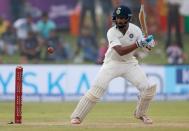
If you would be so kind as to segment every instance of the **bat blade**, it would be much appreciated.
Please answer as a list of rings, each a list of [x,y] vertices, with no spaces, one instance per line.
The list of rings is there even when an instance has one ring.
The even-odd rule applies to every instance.
[[[148,36],[148,32],[146,20],[146,16],[144,8],[144,0],[141,0],[141,6],[139,14],[139,21],[143,32],[145,37]],[[150,51],[152,49],[147,47],[146,46],[147,51]]]
[[[141,2],[141,6],[139,14],[139,21],[143,32],[146,37],[148,34],[147,26],[146,21],[146,14],[145,13],[143,0]]]

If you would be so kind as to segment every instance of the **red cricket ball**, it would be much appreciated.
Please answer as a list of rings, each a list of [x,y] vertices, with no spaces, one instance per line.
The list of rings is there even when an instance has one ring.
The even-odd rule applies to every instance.
[[[54,48],[52,47],[48,47],[47,51],[48,51],[49,54],[52,54],[54,52]]]

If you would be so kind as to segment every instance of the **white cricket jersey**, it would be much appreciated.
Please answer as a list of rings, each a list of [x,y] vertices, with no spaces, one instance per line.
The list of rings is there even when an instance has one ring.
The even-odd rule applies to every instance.
[[[111,27],[108,31],[107,34],[108,41],[109,43],[109,47],[105,55],[104,63],[106,63],[110,61],[124,62],[128,62],[134,60],[136,61],[136,58],[133,56],[134,52],[135,51],[133,51],[128,54],[121,56],[112,48],[117,45],[126,46],[134,44],[138,40],[142,38],[142,33],[141,29],[137,26],[131,23],[129,23],[129,27],[125,34],[123,35],[116,26]]]

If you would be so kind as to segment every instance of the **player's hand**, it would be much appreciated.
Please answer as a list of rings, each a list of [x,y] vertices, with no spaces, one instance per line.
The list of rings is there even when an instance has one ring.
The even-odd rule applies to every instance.
[[[155,41],[153,37],[153,35],[149,35],[149,37],[148,35],[146,39],[147,43],[147,44],[143,46],[146,47],[148,49],[150,49],[154,47],[155,45]]]
[[[140,47],[141,48],[145,47],[147,45],[147,41],[145,40],[148,38],[143,37],[135,42],[137,43],[136,44],[138,48]]]
[[[143,38],[139,40],[138,39],[136,43],[137,47],[144,48],[142,47],[147,47],[145,48],[150,49],[155,46],[155,42],[152,35],[150,35],[146,37],[141,37]]]

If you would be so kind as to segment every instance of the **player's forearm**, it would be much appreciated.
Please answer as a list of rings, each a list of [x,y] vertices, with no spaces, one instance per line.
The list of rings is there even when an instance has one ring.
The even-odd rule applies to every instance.
[[[125,55],[133,51],[138,48],[136,44],[131,44],[133,45],[125,46],[121,46],[119,45],[114,47],[113,46],[114,50],[116,50],[117,53],[121,56]]]

